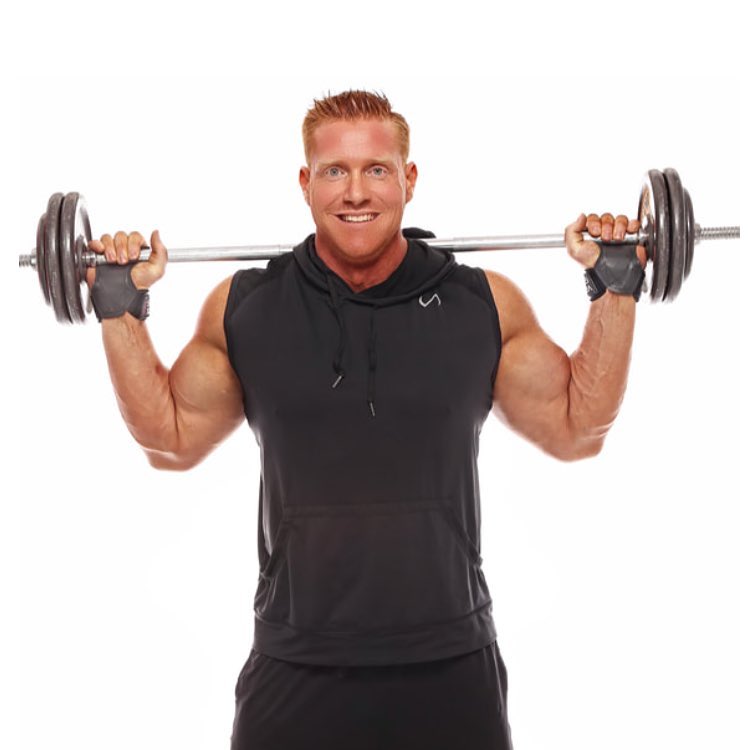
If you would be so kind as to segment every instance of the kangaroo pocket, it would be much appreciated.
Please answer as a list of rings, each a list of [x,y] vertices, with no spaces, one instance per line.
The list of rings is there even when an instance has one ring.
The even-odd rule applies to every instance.
[[[293,506],[285,508],[272,553],[262,571],[255,600],[255,614],[267,621],[283,622],[295,628],[319,631],[354,632],[398,631],[423,627],[467,616],[490,601],[478,551],[459,521],[449,501],[407,501],[358,505]]]

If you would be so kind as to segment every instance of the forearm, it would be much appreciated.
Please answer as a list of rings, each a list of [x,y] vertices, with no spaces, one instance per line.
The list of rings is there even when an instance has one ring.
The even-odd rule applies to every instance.
[[[169,380],[169,371],[160,361],[155,351],[145,323],[127,314],[117,318],[102,320],[102,337],[110,374],[120,411],[130,432],[151,459],[156,455],[173,453],[177,444],[177,425],[174,401]]]
[[[633,338],[636,302],[631,296],[619,295],[608,292],[591,304],[582,340],[578,348],[570,357],[570,378],[568,386],[568,405],[567,416],[570,444],[576,457],[587,457],[600,452],[605,437],[619,412],[626,388]]]

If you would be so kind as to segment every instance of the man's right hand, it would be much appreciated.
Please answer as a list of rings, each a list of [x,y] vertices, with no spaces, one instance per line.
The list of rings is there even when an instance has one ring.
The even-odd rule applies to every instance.
[[[95,252],[105,255],[107,262],[122,265],[137,260],[141,250],[146,244],[142,234],[135,232],[128,234],[120,230],[113,237],[108,234],[102,235],[100,240],[91,240],[88,247]],[[151,252],[149,258],[146,262],[138,263],[131,268],[131,277],[136,288],[141,289],[147,289],[163,276],[168,258],[167,250],[160,239],[158,230],[153,230],[151,237]],[[90,289],[93,285],[96,275],[95,267],[86,270],[86,281]]]

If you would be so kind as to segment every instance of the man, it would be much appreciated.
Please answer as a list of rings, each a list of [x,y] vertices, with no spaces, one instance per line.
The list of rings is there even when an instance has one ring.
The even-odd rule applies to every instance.
[[[154,468],[185,470],[197,464],[246,418],[262,450],[258,542],[260,564],[253,649],[237,680],[232,748],[358,748],[510,748],[506,671],[497,646],[489,591],[481,569],[477,458],[479,433],[490,409],[516,431],[562,461],[596,455],[616,415],[625,390],[635,313],[645,262],[644,249],[614,257],[581,236],[584,229],[609,241],[639,228],[624,216],[581,216],[565,230],[569,253],[587,268],[591,307],[580,348],[570,357],[544,334],[523,294],[503,275],[457,263],[452,254],[419,241],[420,230],[401,231],[402,213],[414,194],[418,168],[408,160],[409,127],[383,96],[351,90],[313,103],[303,125],[306,161],[298,178],[316,230],[291,253],[226,279],[206,298],[194,335],[170,370],[159,361],[145,328],[146,290],[163,275],[168,251],[154,231],[150,261],[128,267],[145,241],[140,233],[106,235],[90,244],[112,264],[87,272],[113,382],[124,419]]]

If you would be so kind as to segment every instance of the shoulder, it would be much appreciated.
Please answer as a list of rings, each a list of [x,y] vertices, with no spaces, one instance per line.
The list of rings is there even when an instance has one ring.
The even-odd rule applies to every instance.
[[[220,289],[226,284],[227,293],[223,298],[225,306],[225,316],[228,320],[246,300],[258,290],[267,286],[269,282],[280,279],[286,269],[290,268],[293,259],[291,253],[285,253],[268,261],[266,267],[239,270],[231,277],[223,282]]]
[[[261,268],[250,268],[237,271],[230,279],[228,302],[231,308],[236,307],[239,302],[256,289],[277,278],[289,267],[293,259],[292,253],[288,252],[269,260],[266,266]]]
[[[529,301],[518,286],[507,277],[492,270],[480,269],[486,277],[501,323],[503,343],[522,332],[538,327],[538,322]]]
[[[481,268],[473,266],[460,262],[454,262],[446,278],[447,283],[458,285],[468,293],[482,301],[495,312],[495,306],[493,303],[493,296],[485,271]]]
[[[268,261],[266,267],[242,269],[225,279],[211,291],[204,304],[201,313],[196,334],[227,351],[227,325],[239,308],[258,290],[266,286],[268,282],[279,278],[292,262],[292,253],[285,253]]]
[[[237,274],[226,278],[211,291],[204,302],[198,318],[194,337],[227,352],[226,338],[224,328],[224,318],[228,300],[232,287],[236,280]]]

